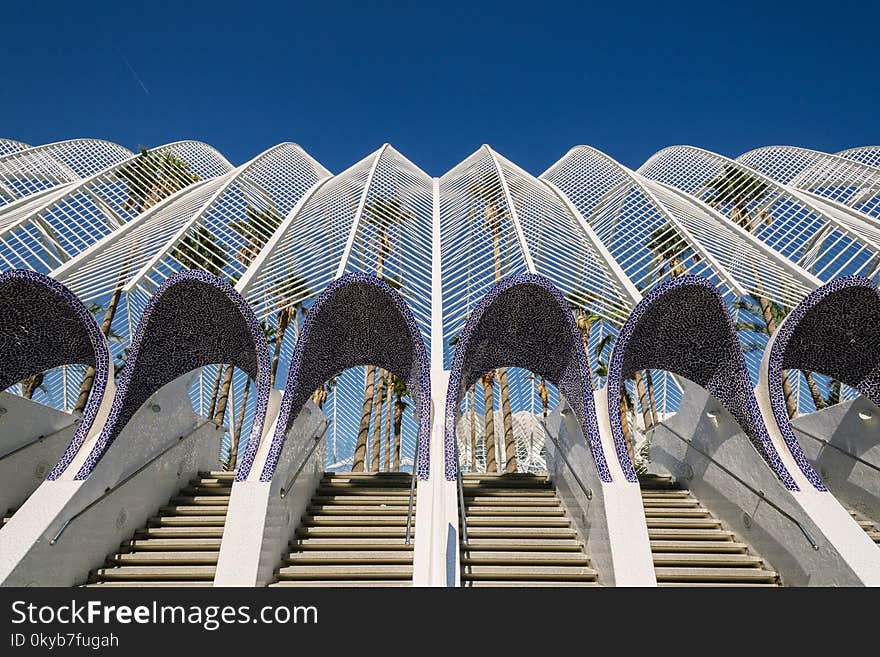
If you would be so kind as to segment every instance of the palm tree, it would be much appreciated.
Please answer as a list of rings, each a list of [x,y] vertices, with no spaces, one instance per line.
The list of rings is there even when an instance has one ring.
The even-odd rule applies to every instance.
[[[661,279],[667,266],[669,267],[669,278],[673,279],[686,273],[686,269],[681,259],[690,248],[677,231],[671,224],[666,223],[651,232],[650,238],[645,246],[652,252],[655,260],[659,262],[659,268],[656,275],[657,281]],[[689,254],[694,260],[698,260],[697,254]]]
[[[117,178],[126,185],[128,196],[122,207],[127,211],[134,209],[134,214],[139,214],[192,183],[199,180],[199,176],[189,171],[188,164],[170,152],[154,152],[141,147],[139,155],[131,162],[120,168],[116,174]]]
[[[393,393],[395,397],[394,412],[394,452],[393,456],[394,462],[393,471],[400,471],[402,427],[403,414],[408,405],[405,399],[409,394],[405,381],[397,377],[392,375],[392,383]]]
[[[753,333],[765,335],[769,338],[775,333],[777,325],[785,318],[786,314],[782,307],[762,297],[752,295],[752,299],[758,302],[758,306],[749,298],[738,299],[733,302],[733,308],[738,311],[743,311],[753,316],[762,317],[764,322],[756,322],[748,320],[740,320],[736,322],[735,327],[738,332]],[[783,393],[789,418],[793,418],[797,414],[798,406],[787,372],[781,371]],[[751,351],[758,349],[763,349],[763,345],[756,345],[746,339],[744,343],[744,349]],[[813,374],[809,374],[810,380]]]
[[[375,409],[372,450],[371,471],[377,473],[380,469],[381,442],[382,414],[387,382],[387,372],[383,369],[379,369],[378,383],[376,386],[374,404]]]
[[[548,417],[549,405],[549,393],[544,376],[530,375],[528,378],[533,381],[538,380],[537,391],[542,404],[542,413],[544,418]]]
[[[590,373],[591,385],[594,385],[593,378],[593,368],[590,355],[589,342],[593,325],[602,319],[601,317],[590,309],[595,298],[595,295],[589,291],[584,289],[577,289],[570,292],[567,296],[567,300],[572,311],[576,313],[576,323],[581,336],[582,345],[587,358],[588,368]]]
[[[630,410],[634,407],[628,390],[624,381],[620,388],[620,394],[619,403],[622,433],[625,440],[630,457],[633,458],[632,435],[629,418]],[[604,357],[604,353],[614,337],[610,334],[607,334],[599,341],[594,349],[597,365],[597,375],[601,378],[607,378],[609,371],[609,366],[608,362]]]
[[[491,370],[484,374],[481,379],[481,383],[484,393],[485,452],[486,472],[495,473],[497,470],[494,431],[494,396],[493,392],[494,385],[495,371]]]
[[[494,174],[486,173],[483,177],[471,185],[470,193],[474,208],[471,213],[483,207],[485,224],[492,236],[493,250],[494,279],[497,284],[502,277],[501,235],[502,223],[507,214],[507,209],[502,206],[502,190],[500,182]],[[505,472],[510,473],[516,472],[515,444],[513,432],[513,423],[509,395],[509,387],[506,368],[498,368],[497,375],[500,386],[502,419],[504,432],[505,450]]]
[[[469,393],[470,399],[470,470],[473,472],[476,468],[476,461],[475,457],[476,451],[476,420],[475,397],[475,390],[476,386],[475,384],[471,386]]]
[[[365,223],[376,227],[375,245],[376,257],[376,276],[381,279],[385,278],[384,272],[386,263],[393,253],[395,246],[393,238],[390,233],[390,228],[398,224],[405,223],[415,215],[403,207],[402,202],[396,198],[375,198],[363,208],[362,219]],[[365,385],[360,422],[351,471],[364,471],[370,422],[373,409],[376,373],[376,365],[368,365],[365,369]]]
[[[705,184],[708,193],[706,199],[707,203],[715,208],[725,209],[730,206],[729,217],[733,222],[751,232],[757,225],[753,220],[750,209],[753,204],[759,203],[767,196],[769,189],[767,184],[749,173],[731,164],[727,164],[719,174]],[[768,225],[773,221],[768,213],[761,211],[758,216]]]
[[[393,407],[393,387],[392,374],[388,373],[386,380],[386,394],[385,407],[386,411],[384,443],[385,444],[384,467],[385,472],[390,471],[391,463],[391,431]]]

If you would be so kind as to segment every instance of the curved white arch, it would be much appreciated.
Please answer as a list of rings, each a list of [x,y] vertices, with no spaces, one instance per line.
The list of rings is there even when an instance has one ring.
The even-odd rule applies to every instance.
[[[874,146],[865,146],[848,149],[836,153],[836,155],[865,164],[876,167],[880,167],[880,145]]]
[[[1,156],[31,148],[31,146],[22,142],[15,140],[3,138],[0,138],[0,156]]]
[[[739,156],[736,160],[771,177],[775,180],[831,203],[855,210],[863,214],[877,216],[880,212],[880,168],[840,156],[795,146],[768,146],[752,150]]]
[[[674,146],[663,149],[651,157],[637,172],[642,175],[677,188],[702,201],[712,203],[714,188],[710,183],[726,170],[735,172],[738,180],[724,188],[722,209],[735,221],[749,221],[754,236],[806,269],[815,265],[818,278],[825,280],[843,274],[854,268],[859,272],[872,267],[871,261],[880,256],[880,227],[867,217],[849,208],[836,207],[796,189],[779,183],[763,173],[727,157],[692,146]],[[744,200],[731,201],[732,189],[740,190],[745,183]],[[753,213],[765,221],[763,225],[759,223]]]

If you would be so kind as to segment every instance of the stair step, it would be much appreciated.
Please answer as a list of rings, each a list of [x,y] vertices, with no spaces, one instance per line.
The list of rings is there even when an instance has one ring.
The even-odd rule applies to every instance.
[[[559,565],[563,566],[578,565],[589,567],[591,563],[590,559],[582,552],[549,552],[527,551],[497,551],[479,550],[473,551],[463,550],[461,560],[461,564],[480,565],[503,565],[507,564],[520,566],[531,565]]]
[[[555,495],[549,496],[487,496],[475,495],[471,496],[465,495],[466,504],[485,507],[489,506],[494,507],[504,506],[521,507],[560,507],[561,503],[559,499]]]
[[[413,564],[413,552],[406,550],[373,550],[369,551],[359,550],[328,550],[324,551],[311,550],[290,554],[286,559],[287,563],[292,565],[347,564]]]
[[[179,550],[190,551],[201,550],[214,551],[219,550],[221,542],[221,538],[153,538],[151,539],[135,539],[123,542],[122,546],[133,551],[158,551]]]
[[[711,518],[710,513],[703,507],[689,508],[646,507],[645,512],[646,518],[678,518],[682,519],[691,518]]]
[[[720,586],[729,587],[769,587],[778,588],[779,584],[775,582],[743,582],[731,581],[721,584],[717,582],[698,582],[694,581],[680,582],[658,582],[658,587],[668,588],[677,587],[685,587],[689,588],[700,587],[716,587]]]
[[[322,485],[317,489],[316,494],[320,496],[350,495],[365,496],[390,496],[405,497],[408,501],[411,491],[407,488],[394,489],[385,487],[372,489],[360,486],[356,484],[336,484],[332,485]]]
[[[648,533],[649,539],[654,540],[685,540],[689,541],[700,540],[720,541],[725,540],[734,541],[734,533],[721,529],[701,529],[697,528],[693,529],[677,528],[649,528]]]
[[[592,568],[580,566],[500,566],[478,565],[461,565],[461,580],[488,579],[497,579],[509,581],[514,580],[593,580],[597,580],[597,572]]]
[[[411,580],[413,569],[411,565],[340,565],[336,564],[324,566],[316,565],[301,566],[303,565],[282,567],[278,573],[279,579],[296,579],[300,580],[315,579],[327,580],[342,579],[406,579]]]
[[[647,520],[647,526],[649,530],[649,535],[651,529],[677,528],[686,529],[721,529],[721,521],[711,518],[649,518]]]
[[[531,483],[537,483],[548,484],[550,479],[545,475],[538,475],[526,473],[505,473],[501,474],[493,473],[461,473],[463,483],[478,482],[496,482],[500,481],[507,482],[519,486]]]
[[[575,531],[569,528],[545,527],[520,527],[500,526],[496,527],[484,526],[478,526],[472,527],[468,524],[468,535],[469,539],[486,538],[534,538],[538,539],[545,538],[575,539],[577,536]]]
[[[213,586],[213,580],[204,580],[174,581],[170,580],[158,581],[153,581],[145,580],[141,581],[135,580],[130,581],[126,580],[120,580],[118,581],[110,581],[89,583],[82,586],[89,588],[100,587],[123,588],[147,588],[170,587],[200,587],[205,588]]]
[[[237,472],[231,471],[219,470],[221,471],[199,471],[198,474],[199,477],[204,478],[219,479],[229,481],[233,481]]]
[[[296,531],[296,536],[304,538],[318,537],[337,538],[347,537],[354,538],[375,538],[398,537],[402,542],[405,537],[405,526],[396,527],[380,526],[365,527],[361,526],[310,526],[306,527],[300,526]],[[414,530],[411,537],[415,536]]]
[[[116,554],[108,559],[109,563],[124,565],[160,565],[164,564],[175,565],[216,565],[219,555],[219,551],[143,551],[145,552],[122,553]]]
[[[136,530],[135,535],[136,537],[177,539],[182,538],[222,538],[223,532],[223,527],[198,527],[188,526],[186,527],[151,527]]]
[[[383,505],[407,508],[409,504],[409,500],[408,496],[372,496],[366,495],[362,496],[343,494],[342,495],[324,496],[316,496],[312,498],[312,504],[324,506],[336,506],[355,505],[364,506],[369,505],[381,506]]]
[[[507,539],[501,538],[477,538],[469,532],[468,542],[462,544],[462,550],[473,553],[479,550],[498,551],[520,551],[524,552],[539,551],[551,551],[558,552],[563,551],[580,553],[583,547],[579,541],[573,538],[524,538],[516,537]]]
[[[307,512],[314,516],[322,515],[327,516],[351,516],[355,515],[374,516],[380,515],[385,516],[402,516],[406,517],[409,513],[407,505],[394,505],[390,506],[382,505],[359,505],[350,504],[346,505],[314,505],[308,507]],[[415,509],[413,509],[413,518],[415,515]]]
[[[715,582],[719,583],[730,582],[762,582],[771,583],[776,581],[778,576],[776,572],[755,568],[727,568],[655,567],[657,582],[677,581],[682,582]]]
[[[180,490],[180,494],[184,496],[199,497],[203,496],[210,497],[222,497],[228,500],[232,490],[228,487],[217,487],[201,485],[196,486],[188,486]]]
[[[513,497],[518,498],[522,497],[533,498],[552,498],[558,500],[556,491],[552,489],[530,489],[508,488],[484,488],[468,489],[466,486],[463,490],[463,494],[466,501],[473,497]]]
[[[602,585],[597,581],[588,580],[580,581],[548,580],[529,581],[525,580],[507,581],[501,580],[466,580],[461,583],[461,587],[548,587],[552,588],[565,587],[597,587]]]
[[[199,496],[176,496],[170,499],[171,504],[178,505],[227,506],[230,499],[230,495],[203,495]]]
[[[204,527],[223,527],[225,520],[225,514],[218,516],[209,515],[175,516],[156,516],[149,518],[148,523],[151,527],[189,527],[193,528]]]
[[[270,587],[342,587],[347,588],[352,587],[407,587],[411,586],[411,578],[407,579],[389,580],[375,579],[377,580],[305,580],[282,580],[269,584]]]
[[[745,544],[732,541],[723,541],[703,540],[689,541],[667,540],[651,540],[650,545],[652,552],[657,553],[663,552],[680,553],[745,553],[749,547]]]
[[[466,512],[468,516],[502,516],[561,517],[565,516],[565,510],[559,505],[551,507],[515,506],[475,506],[471,505],[466,507]]]
[[[547,516],[475,516],[467,515],[467,526],[469,531],[471,527],[532,527],[536,528],[543,527],[570,527],[570,522],[567,517]]]
[[[763,567],[763,562],[761,558],[750,554],[708,554],[676,553],[660,553],[652,555],[655,566],[683,566],[704,568],[709,567]]]
[[[407,523],[407,519],[406,514],[393,516],[371,515],[363,514],[365,515],[341,515],[337,516],[331,515],[307,516],[302,520],[302,527],[334,526],[345,527],[354,526],[366,528],[367,527],[405,527]],[[415,514],[413,514],[412,521],[413,527],[415,523]]]
[[[384,538],[380,537],[372,538],[351,538],[342,537],[338,538],[313,538],[295,539],[289,542],[290,551],[319,550],[380,550],[413,551],[413,541],[408,545],[400,538]]]
[[[213,580],[216,568],[215,566],[206,566],[190,565],[184,566],[165,565],[161,566],[124,566],[112,568],[104,568],[96,570],[96,576],[101,579],[106,580],[190,580],[194,579]]]
[[[641,496],[643,500],[683,499],[689,499],[695,501],[695,499],[688,490],[678,489],[673,489],[669,490],[641,490]]]
[[[696,499],[687,497],[683,498],[667,498],[643,498],[643,505],[645,509],[654,508],[677,509],[703,508]]]
[[[212,505],[170,505],[160,507],[159,512],[166,515],[173,516],[225,516],[228,511],[228,506]]]

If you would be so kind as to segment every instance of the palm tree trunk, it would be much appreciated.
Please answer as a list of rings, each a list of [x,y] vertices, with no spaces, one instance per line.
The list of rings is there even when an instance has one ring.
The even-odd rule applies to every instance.
[[[623,387],[621,389],[620,406],[621,424],[623,435],[629,455],[631,460],[634,460],[634,456],[632,446],[632,438],[629,420],[629,405]]]
[[[494,431],[494,398],[493,394],[494,378],[494,372],[490,371],[483,378],[484,403],[485,445],[486,472],[495,473],[497,470]]]
[[[371,472],[378,472],[379,470],[381,451],[381,429],[385,379],[386,371],[380,368],[377,383],[375,387],[375,395],[373,403],[375,409],[373,430],[373,434],[371,456]]]
[[[578,308],[578,320],[577,324],[580,332],[583,348],[586,355],[591,386],[594,386],[593,377],[593,368],[590,357],[589,342],[591,333],[592,325],[585,320],[585,312],[583,308]]]
[[[789,418],[794,418],[797,414],[797,401],[794,397],[792,387],[787,372],[783,370],[781,374],[782,385],[784,397]],[[773,336],[777,328],[769,300],[765,297],[760,295],[755,295],[760,307],[767,331],[768,336]]]
[[[649,429],[652,425],[651,416],[648,399],[643,377],[641,371],[637,370],[634,375],[639,402],[641,408],[645,430]]]
[[[23,396],[27,399],[31,399],[44,380],[44,373],[35,373],[25,379],[26,387]]]
[[[509,388],[506,368],[502,368],[498,370],[500,386],[502,414],[505,446],[505,473],[515,473],[517,470],[516,451],[516,447],[513,430],[512,415],[509,396]]]
[[[243,395],[236,429],[234,433],[236,439],[231,446],[230,454],[226,469],[231,471],[236,469],[238,449],[238,445],[240,441],[245,412],[249,394],[251,381],[248,377]]]
[[[389,379],[386,385],[386,399],[385,401],[386,411],[385,434],[384,439],[385,447],[384,470],[386,472],[390,471],[391,461],[391,434],[392,412],[392,403],[393,385],[390,379],[391,375],[389,373]]]
[[[815,405],[817,411],[826,408],[826,404],[820,392],[813,376],[812,372],[805,371],[805,375],[810,393]]]
[[[471,472],[475,472],[476,466],[475,454],[476,448],[476,423],[475,400],[475,391],[476,383],[470,388],[470,447],[471,451],[470,456],[470,468]]]
[[[210,402],[208,416],[213,418],[216,406],[217,397],[219,390],[223,367],[223,364],[218,364],[214,383]]]
[[[288,307],[280,310],[277,317],[278,325],[278,330],[274,346],[273,353],[271,373],[270,385],[274,385],[276,378],[277,369],[280,358],[281,348],[286,329],[289,323],[291,309]],[[296,310],[294,307],[293,311],[295,314]]]
[[[367,447],[367,442],[369,433],[372,410],[373,398],[376,370],[375,366],[370,365],[365,368],[366,375],[365,380],[364,398],[362,404],[362,411],[352,466],[352,472],[360,472],[364,471]]]
[[[224,420],[229,397],[229,393],[233,375],[234,366],[230,364],[226,366],[220,393],[217,403],[216,410],[214,414],[214,421],[217,426],[222,426]]]
[[[127,270],[127,264],[112,295],[100,329],[105,338],[109,337],[113,321],[121,299],[122,289],[126,278],[125,273]],[[77,401],[74,407],[74,412],[82,412],[84,409],[93,386],[96,373],[95,367],[88,366],[78,395]]]
[[[404,407],[402,395],[398,394],[395,401],[394,418],[394,471],[400,472],[401,445],[402,422]]]
[[[645,373],[652,419],[652,426],[658,424],[658,417],[656,407],[655,392],[650,369],[646,369]]]

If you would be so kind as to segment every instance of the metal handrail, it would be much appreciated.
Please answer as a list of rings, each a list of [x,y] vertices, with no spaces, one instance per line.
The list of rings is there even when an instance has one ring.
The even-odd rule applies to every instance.
[[[584,485],[584,484],[565,455],[558,441],[547,429],[542,421],[541,426],[545,434],[555,444],[558,453],[576,481],[584,494],[588,500],[592,500],[593,494],[592,489]]]
[[[314,442],[295,472],[287,482],[284,487],[281,488],[279,494],[282,499],[286,497],[287,492],[289,492],[291,486],[310,459],[315,450],[320,443],[322,439],[326,434],[332,420],[326,421],[326,423],[322,431],[314,437]]]
[[[195,427],[191,432],[184,436],[179,436],[178,440],[161,451],[161,452],[116,484],[104,490],[103,494],[65,521],[53,538],[49,541],[49,545],[54,545],[72,522],[103,500],[109,495],[122,487],[167,453],[179,445],[186,437],[190,436],[207,424],[210,420],[206,420]]]
[[[662,423],[648,429],[653,433],[657,426],[662,426],[690,447],[714,464],[725,473],[764,501],[781,515],[796,525],[815,551],[820,549],[818,545],[801,522],[766,497],[764,491],[756,489],[742,479],[722,464],[717,461],[708,454],[697,447],[689,440],[667,425]]]
[[[874,470],[880,472],[880,467],[859,457],[824,439],[814,435],[802,429],[792,427],[795,432],[804,434],[818,442],[834,449],[841,453]]]
[[[409,499],[409,505],[407,519],[405,538],[405,545],[410,545],[411,536],[412,516],[416,481],[418,468],[419,454],[418,444],[417,442],[415,453],[411,478],[411,487]]]
[[[464,544],[468,544],[468,536],[466,512],[464,500],[463,482],[461,472],[460,462],[458,456],[458,450],[456,445],[456,472],[458,489],[459,507],[459,511],[462,525],[462,539]]]

